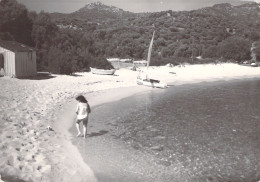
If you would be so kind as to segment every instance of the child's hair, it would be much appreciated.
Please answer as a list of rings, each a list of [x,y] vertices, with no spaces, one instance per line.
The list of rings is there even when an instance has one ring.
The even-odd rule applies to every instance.
[[[88,103],[88,102],[84,96],[80,95],[76,97],[76,100],[83,103]]]

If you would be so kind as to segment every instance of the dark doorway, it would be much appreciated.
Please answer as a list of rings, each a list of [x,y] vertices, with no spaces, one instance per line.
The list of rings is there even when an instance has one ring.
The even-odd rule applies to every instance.
[[[4,58],[3,54],[0,54],[0,71],[3,67],[4,70]]]
[[[3,54],[0,54],[0,76],[4,76],[4,58]]]

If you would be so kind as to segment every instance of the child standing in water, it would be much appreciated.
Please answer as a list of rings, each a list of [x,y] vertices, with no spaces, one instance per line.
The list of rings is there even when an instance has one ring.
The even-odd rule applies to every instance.
[[[81,136],[80,127],[80,122],[83,122],[83,134],[84,138],[86,138],[87,132],[88,116],[91,111],[90,107],[88,103],[88,102],[84,96],[80,95],[81,96],[76,97],[76,99],[79,103],[77,105],[76,112],[77,116],[76,121],[76,127],[78,132],[77,137]]]

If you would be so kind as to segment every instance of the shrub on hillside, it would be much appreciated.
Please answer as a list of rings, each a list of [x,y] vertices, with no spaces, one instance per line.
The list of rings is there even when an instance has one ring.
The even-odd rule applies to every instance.
[[[202,57],[205,58],[213,58],[217,57],[218,47],[216,46],[210,46],[204,50],[202,54]]]
[[[90,62],[90,67],[101,69],[108,69],[106,70],[112,69],[114,68],[108,60],[107,62],[107,59],[102,57],[98,57],[98,58],[92,60],[91,64]]]
[[[237,37],[230,37],[223,41],[218,45],[218,53],[219,57],[222,57],[226,59],[241,62],[245,60],[247,60],[251,58],[251,43],[250,41],[243,38]]]
[[[196,64],[203,64],[214,63],[215,64],[219,62],[218,58],[206,58],[204,59],[197,59],[195,60]]]
[[[191,58],[177,57],[166,57],[166,58],[164,57],[156,56],[151,58],[150,66],[162,66],[167,64],[170,63],[174,65],[178,65],[184,63],[191,63],[192,65],[192,60]]]
[[[256,44],[256,49],[255,47],[254,51],[256,55],[256,60],[259,61],[260,61],[260,42],[259,40]]]

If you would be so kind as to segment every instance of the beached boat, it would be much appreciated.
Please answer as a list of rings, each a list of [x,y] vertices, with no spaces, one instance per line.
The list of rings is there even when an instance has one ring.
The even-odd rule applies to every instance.
[[[253,67],[258,67],[258,64],[254,63],[249,64]]]
[[[260,66],[260,64],[259,63],[251,62],[251,63],[248,61],[244,61],[241,65],[245,66],[256,67]]]
[[[154,33],[156,32],[153,32],[152,40],[151,40],[148,52],[147,63],[147,65],[146,76],[141,76],[141,72],[142,73],[140,70],[138,77],[137,75],[137,84],[151,87],[158,88],[168,88],[167,83],[164,83],[159,80],[155,79],[153,79],[149,78],[148,73],[147,74],[149,66],[151,57],[152,45],[153,45]]]
[[[90,66],[91,71],[93,74],[106,75],[113,75],[115,73],[116,69],[112,69],[108,70],[103,69],[91,68]]]

